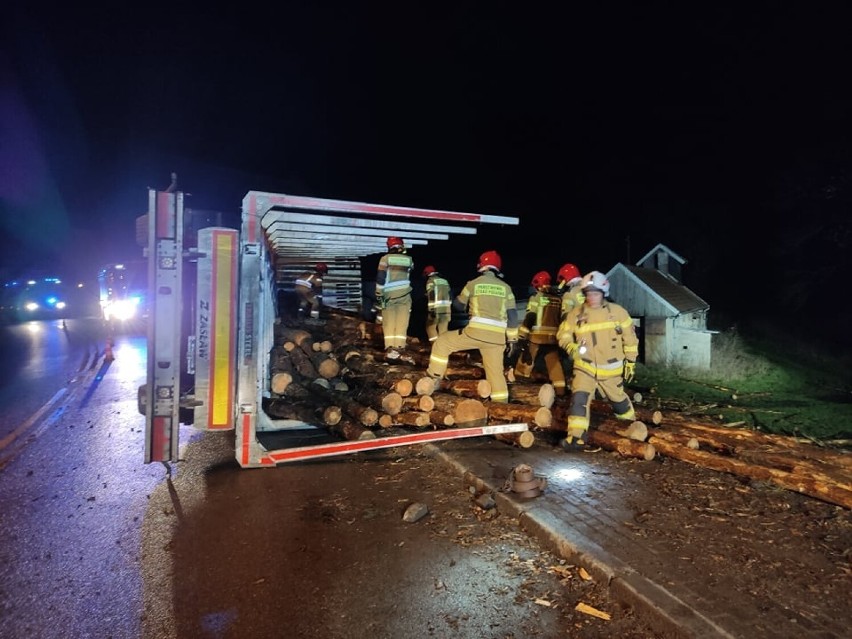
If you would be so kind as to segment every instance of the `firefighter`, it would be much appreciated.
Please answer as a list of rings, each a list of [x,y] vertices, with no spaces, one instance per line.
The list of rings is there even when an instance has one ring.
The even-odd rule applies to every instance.
[[[580,285],[582,277],[578,267],[572,263],[565,263],[557,273],[557,291],[561,296],[561,305],[560,322],[564,320],[569,312],[575,307],[583,304],[584,298]],[[564,351],[560,349],[560,358],[563,368],[564,377],[569,380],[572,374],[573,362],[570,356]]]
[[[561,298],[551,286],[551,275],[545,271],[541,271],[532,278],[531,285],[537,291],[529,300],[524,318],[519,329],[519,340],[521,344],[518,350],[523,353],[515,366],[515,375],[530,377],[539,357],[544,360],[550,381],[557,396],[564,396],[566,387],[565,374],[561,363],[560,350],[557,343],[556,335],[560,320]]]
[[[295,291],[299,301],[298,314],[301,318],[307,315],[310,307],[310,318],[315,319],[319,318],[322,305],[323,293],[323,278],[328,272],[328,266],[322,262],[317,262],[313,271],[306,272],[297,277],[295,281]]]
[[[427,265],[423,270],[422,274],[426,281],[425,292],[427,303],[426,333],[430,343],[435,341],[439,335],[447,331],[451,317],[451,306],[452,302],[449,282],[431,265]]]
[[[508,385],[503,373],[503,359],[505,350],[513,351],[517,347],[518,325],[516,302],[511,286],[503,281],[501,256],[495,251],[487,251],[480,256],[477,266],[479,276],[467,282],[452,304],[452,309],[458,312],[468,312],[469,320],[464,328],[443,333],[433,342],[427,374],[438,380],[442,378],[447,368],[450,354],[461,350],[478,349],[481,355],[486,377],[491,386],[491,401],[507,403],[509,398]]]
[[[638,352],[638,341],[631,318],[624,308],[606,299],[609,292],[609,281],[602,272],[592,271],[582,278],[581,287],[584,297],[584,303],[572,309],[559,327],[557,335],[559,346],[573,357],[573,376],[571,384],[571,398],[567,422],[567,437],[559,442],[565,451],[581,449],[584,445],[590,419],[590,402],[597,389],[609,401],[617,418],[632,421],[635,417],[634,408],[624,389],[624,383],[633,380]]]
[[[577,266],[571,263],[565,263],[559,270],[557,274],[557,290],[561,297],[561,312],[560,321],[563,321],[567,315],[573,308],[582,304],[584,299],[580,284],[582,280],[581,274]]]
[[[406,248],[402,239],[398,237],[388,237],[387,242],[388,252],[380,258],[376,279],[376,305],[381,313],[385,350],[389,359],[399,359],[400,351],[405,349],[412,304],[410,274],[413,268],[413,260],[406,252]]]

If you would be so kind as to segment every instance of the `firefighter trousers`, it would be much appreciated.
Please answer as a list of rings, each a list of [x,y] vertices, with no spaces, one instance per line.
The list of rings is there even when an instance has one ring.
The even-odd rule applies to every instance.
[[[385,300],[385,307],[382,312],[382,326],[385,348],[405,348],[412,303],[410,293]]]
[[[428,313],[425,329],[429,342],[434,342],[440,334],[447,332],[451,316],[450,313]]]
[[[561,359],[561,353],[558,345],[528,343],[529,362],[524,362],[523,355],[514,369],[517,376],[531,377],[534,370],[540,359],[543,360],[548,374],[548,378],[553,387],[557,396],[564,396],[566,392],[566,381]]]
[[[631,420],[635,419],[635,413],[632,403],[624,390],[623,379],[620,375],[611,377],[596,378],[587,371],[574,368],[571,386],[571,399],[567,424],[568,433],[572,435],[579,435],[588,430],[590,421],[590,403],[596,390],[600,391],[613,407],[613,412],[618,419]]]
[[[490,343],[471,337],[464,333],[464,328],[443,333],[433,342],[427,374],[435,378],[441,378],[446,371],[451,354],[458,351],[476,349],[480,352],[487,380],[491,386],[491,400],[495,402],[508,403],[509,394],[507,381],[503,373],[503,357],[506,343]]]

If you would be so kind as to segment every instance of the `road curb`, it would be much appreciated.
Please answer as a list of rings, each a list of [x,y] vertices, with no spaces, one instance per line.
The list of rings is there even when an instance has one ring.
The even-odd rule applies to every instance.
[[[582,564],[596,580],[606,582],[613,596],[631,607],[666,637],[735,639],[735,637],[686,603],[663,586],[645,577],[560,519],[531,500],[527,503],[522,503],[474,473],[451,455],[432,444],[425,446],[434,457],[453,469],[468,483],[478,490],[491,492],[500,510],[517,518],[522,528],[554,554],[574,563]]]

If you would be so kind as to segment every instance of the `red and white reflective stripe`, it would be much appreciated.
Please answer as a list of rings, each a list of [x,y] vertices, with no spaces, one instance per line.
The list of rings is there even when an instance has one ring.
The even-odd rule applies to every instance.
[[[237,442],[240,459],[239,457],[240,466],[248,466],[251,462],[251,444],[255,437],[255,433],[252,422],[252,415],[247,413],[242,415],[242,428],[237,431]]]
[[[285,206],[313,210],[365,213],[390,216],[420,217],[436,219],[479,222],[488,217],[483,215],[459,212],[381,205],[347,201],[299,196],[264,194],[268,196],[268,204],[272,206]],[[258,193],[252,193],[254,197]]]
[[[521,432],[527,431],[529,426],[525,423],[517,423],[467,428],[456,428],[449,430],[433,431],[378,438],[373,440],[364,440],[337,442],[325,444],[272,451],[267,453],[268,457],[276,463],[295,461],[340,455],[368,450],[374,450],[405,445],[479,436]]]

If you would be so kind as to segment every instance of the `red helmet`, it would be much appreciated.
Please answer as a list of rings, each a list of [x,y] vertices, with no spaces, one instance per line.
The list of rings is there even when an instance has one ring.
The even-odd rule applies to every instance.
[[[324,275],[328,273],[328,268],[327,264],[322,262],[318,262],[315,266],[315,270],[320,273]]]
[[[485,251],[480,257],[476,268],[481,271],[489,267],[498,271],[502,269],[502,260],[499,254],[495,251]]]
[[[434,266],[430,265],[426,265],[428,266],[425,266],[422,272],[423,278],[427,277],[432,274],[437,272]]]
[[[570,263],[565,263],[559,270],[557,276],[557,282],[570,282],[573,280],[581,277],[578,267]]]
[[[387,246],[388,250],[399,247],[400,248],[404,248],[404,242],[400,237],[392,236],[387,238]]]
[[[532,279],[531,284],[534,288],[538,289],[544,287],[551,286],[551,277],[549,273],[545,271],[542,271],[535,274]]]

